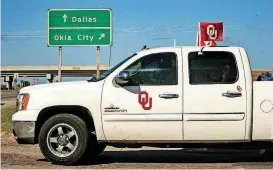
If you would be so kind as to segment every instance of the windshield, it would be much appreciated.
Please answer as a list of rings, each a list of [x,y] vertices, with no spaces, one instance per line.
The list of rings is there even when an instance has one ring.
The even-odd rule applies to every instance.
[[[101,75],[101,76],[97,78],[95,77],[94,77],[88,81],[99,81],[104,79],[105,78],[119,67],[124,63],[134,56],[138,54],[136,53],[134,53],[134,54],[126,58],[118,64],[113,67],[107,71],[102,74]]]

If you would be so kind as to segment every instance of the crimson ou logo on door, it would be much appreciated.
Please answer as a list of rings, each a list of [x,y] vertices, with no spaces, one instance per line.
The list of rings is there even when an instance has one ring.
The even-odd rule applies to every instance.
[[[141,91],[138,95],[138,101],[140,105],[141,105],[144,110],[150,110],[152,107],[152,97],[149,97],[149,94],[145,91]]]

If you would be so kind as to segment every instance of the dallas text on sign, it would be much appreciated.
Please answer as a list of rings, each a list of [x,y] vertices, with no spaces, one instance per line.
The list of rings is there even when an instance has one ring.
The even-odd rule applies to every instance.
[[[81,22],[79,23],[84,22],[96,22],[96,18],[86,17],[80,17],[82,18],[78,17],[72,17],[72,22]]]

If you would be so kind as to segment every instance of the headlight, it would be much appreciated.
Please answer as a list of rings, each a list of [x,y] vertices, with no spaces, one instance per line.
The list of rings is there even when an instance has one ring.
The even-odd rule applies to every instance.
[[[25,94],[19,94],[17,97],[17,110],[26,110],[28,105],[30,95],[29,97],[29,94],[23,93]]]

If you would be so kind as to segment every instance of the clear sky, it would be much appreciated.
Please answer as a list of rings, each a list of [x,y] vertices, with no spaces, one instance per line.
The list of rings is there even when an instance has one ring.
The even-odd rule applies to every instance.
[[[225,45],[241,46],[247,49],[249,55],[251,60],[252,69],[273,69],[273,0],[198,0],[96,0],[2,0],[2,23],[2,35],[34,35],[41,36],[35,38],[27,37],[23,38],[13,37],[6,37],[2,38],[2,44],[1,59],[2,65],[57,65],[58,47],[46,47],[46,19],[47,9],[62,8],[111,8],[113,12],[113,27],[114,29],[111,65],[117,64],[121,60],[142,48],[146,43],[149,47],[162,46],[172,46],[172,40],[153,40],[154,38],[169,37],[175,37],[178,45],[195,45],[196,39],[196,31],[198,21],[224,21],[224,41],[220,44]],[[63,65],[95,65],[96,55],[95,47],[67,47],[63,49]],[[109,47],[101,47],[101,64],[108,64],[110,49]]]

